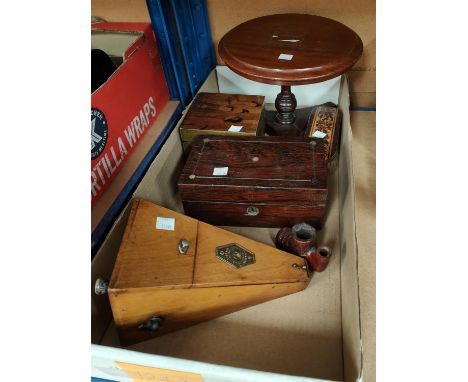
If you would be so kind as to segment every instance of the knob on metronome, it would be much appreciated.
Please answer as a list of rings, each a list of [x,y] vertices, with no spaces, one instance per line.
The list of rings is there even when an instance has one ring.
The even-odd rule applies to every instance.
[[[151,316],[148,321],[138,326],[138,329],[145,331],[149,331],[154,332],[158,331],[161,325],[163,319],[159,316]]]
[[[96,281],[94,290],[96,295],[102,295],[107,293],[108,287],[108,281],[103,278],[99,277]]]
[[[179,252],[181,254],[186,254],[186,253],[188,250],[190,242],[188,240],[184,239],[181,239],[178,246]]]

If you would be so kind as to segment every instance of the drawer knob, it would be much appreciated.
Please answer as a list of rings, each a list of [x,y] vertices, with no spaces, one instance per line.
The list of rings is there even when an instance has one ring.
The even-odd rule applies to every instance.
[[[246,211],[247,215],[251,216],[255,216],[259,214],[259,209],[257,207],[249,206]]]
[[[161,325],[162,321],[162,317],[158,316],[152,316],[147,322],[139,325],[138,329],[145,331],[149,331],[154,332],[158,331]]]

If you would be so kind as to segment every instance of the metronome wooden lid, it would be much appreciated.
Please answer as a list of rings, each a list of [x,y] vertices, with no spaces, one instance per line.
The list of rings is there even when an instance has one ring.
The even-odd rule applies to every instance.
[[[109,285],[109,290],[156,287],[184,288],[272,283],[305,282],[308,278],[307,273],[299,268],[304,264],[303,259],[259,242],[213,226],[143,200],[135,200],[132,209]],[[184,239],[188,242],[188,248],[182,254],[179,247]]]

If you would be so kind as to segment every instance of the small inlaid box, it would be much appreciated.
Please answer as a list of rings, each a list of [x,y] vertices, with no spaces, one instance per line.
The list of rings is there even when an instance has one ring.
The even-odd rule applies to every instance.
[[[198,135],[253,136],[262,136],[264,131],[263,114],[265,96],[253,95],[214,93],[206,93],[202,92],[197,95],[189,109],[180,127],[180,135],[184,151],[188,155],[192,143]]]

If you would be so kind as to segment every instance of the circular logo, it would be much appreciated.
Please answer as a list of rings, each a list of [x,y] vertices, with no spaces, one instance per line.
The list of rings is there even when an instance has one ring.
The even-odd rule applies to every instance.
[[[103,112],[96,108],[91,108],[91,159],[95,159],[101,154],[105,147],[107,142],[108,132],[108,125],[105,116]]]

